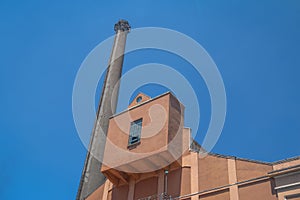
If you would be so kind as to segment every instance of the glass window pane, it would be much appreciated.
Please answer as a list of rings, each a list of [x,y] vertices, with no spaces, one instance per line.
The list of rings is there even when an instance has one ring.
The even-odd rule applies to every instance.
[[[140,140],[142,125],[142,119],[138,119],[140,120],[137,120],[131,123],[130,131],[129,140],[129,145],[136,143],[138,143]]]

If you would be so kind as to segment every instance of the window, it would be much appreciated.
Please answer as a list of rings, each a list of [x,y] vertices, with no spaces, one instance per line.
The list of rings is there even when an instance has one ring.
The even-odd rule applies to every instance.
[[[140,95],[136,100],[137,103],[140,103],[142,101],[142,97]]]
[[[285,196],[285,200],[299,200],[300,198],[300,194],[295,194],[291,195]]]
[[[129,138],[128,144],[129,146],[135,144],[139,143],[140,141],[142,125],[142,119],[143,118],[139,119],[133,122],[131,122]]]

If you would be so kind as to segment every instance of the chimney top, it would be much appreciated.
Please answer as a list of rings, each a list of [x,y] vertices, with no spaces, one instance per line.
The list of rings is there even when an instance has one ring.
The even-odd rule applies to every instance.
[[[122,19],[120,20],[115,24],[114,29],[116,33],[120,30],[121,31],[130,31],[130,27],[131,28],[127,20],[124,20]]]

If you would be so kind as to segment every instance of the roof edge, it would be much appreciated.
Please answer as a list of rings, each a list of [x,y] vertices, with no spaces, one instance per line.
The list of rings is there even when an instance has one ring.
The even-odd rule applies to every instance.
[[[300,158],[300,156],[294,156],[296,157],[292,157],[290,158],[284,159],[277,161],[273,162],[272,164],[274,165],[283,163],[295,160],[299,160]]]

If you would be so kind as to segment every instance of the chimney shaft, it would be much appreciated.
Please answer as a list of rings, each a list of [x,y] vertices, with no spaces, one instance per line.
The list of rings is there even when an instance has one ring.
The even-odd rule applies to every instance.
[[[116,33],[109,63],[106,74],[105,80],[103,86],[102,93],[100,101],[97,112],[97,116],[92,135],[83,170],[77,195],[76,200],[83,200],[92,193],[105,182],[106,178],[100,171],[102,163],[101,163],[103,155],[106,139],[106,138],[102,136],[107,134],[108,125],[109,121],[109,117],[115,114],[117,104],[119,89],[119,81],[121,77],[127,33],[130,31],[130,26],[126,20],[121,20],[115,24],[114,29]]]

